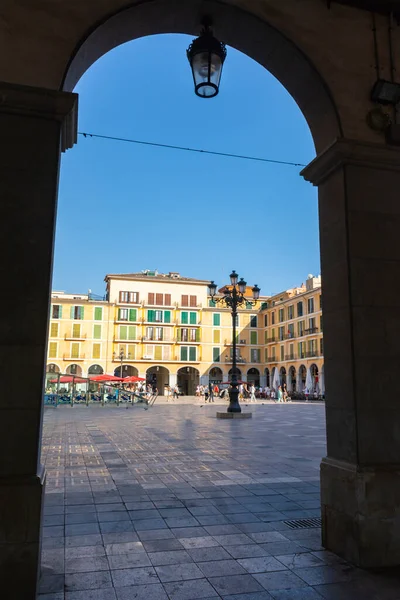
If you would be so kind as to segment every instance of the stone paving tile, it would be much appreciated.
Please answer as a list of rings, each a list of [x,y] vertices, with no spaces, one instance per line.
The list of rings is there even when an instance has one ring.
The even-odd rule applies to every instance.
[[[64,600],[64,592],[58,592],[60,593],[56,593],[46,594],[44,595],[40,594],[38,595],[37,600]]]
[[[141,585],[116,588],[115,591],[117,595],[117,600],[168,600],[168,597],[165,591],[163,586],[160,584]]]
[[[211,598],[215,597],[215,590],[209,582],[205,579],[199,579],[195,580],[183,581],[164,584],[164,588],[167,593],[170,600],[193,600],[206,599],[211,600]]]
[[[325,455],[324,406],[292,404],[284,412],[272,404],[251,406],[257,418],[241,423],[221,423],[215,420],[215,407],[190,404],[175,406],[161,403],[150,410],[117,411],[110,407],[77,407],[73,412],[66,407],[45,411],[42,449],[47,471],[43,539],[43,557],[40,595],[47,600],[168,600],[225,599],[232,600],[314,600],[318,597],[335,600],[399,600],[400,577],[366,573],[353,568],[340,558],[322,548],[320,529],[292,530],[283,521],[297,517],[319,515],[319,467],[321,456]]]

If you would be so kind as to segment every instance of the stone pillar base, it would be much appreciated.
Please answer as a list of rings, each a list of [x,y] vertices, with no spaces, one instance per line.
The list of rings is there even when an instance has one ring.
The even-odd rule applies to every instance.
[[[35,600],[39,573],[41,546],[41,527],[42,505],[45,483],[44,468],[37,476],[24,478],[16,477],[0,478],[0,574],[1,588],[4,598],[23,598],[27,600]]]
[[[321,495],[322,543],[325,548],[341,556],[354,564],[364,568],[376,568],[400,565],[400,465],[377,465],[369,467],[362,467],[330,458],[323,458],[321,465]]]

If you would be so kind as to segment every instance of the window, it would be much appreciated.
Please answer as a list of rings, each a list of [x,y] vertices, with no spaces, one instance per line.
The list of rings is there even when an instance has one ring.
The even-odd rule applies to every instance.
[[[283,341],[284,339],[284,327],[282,326],[278,328],[278,337],[279,341]]]
[[[162,346],[155,346],[154,354],[154,358],[157,360],[162,360]]]
[[[271,315],[271,324],[275,324],[275,312],[272,312]]]
[[[190,295],[190,307],[196,307],[197,305],[197,296],[195,295]]]
[[[154,305],[155,301],[155,297],[154,293],[150,293],[149,291],[148,296],[148,304],[150,305]]]
[[[294,318],[294,307],[293,305],[289,305],[287,311],[288,309],[288,320],[290,320]]]
[[[127,355],[128,360],[134,360],[135,358],[135,353],[136,349],[134,345],[132,345],[128,344],[127,348],[127,352],[126,357]]]
[[[164,295],[161,293],[156,293],[155,296],[155,304],[159,306],[162,306],[164,302]]]
[[[288,338],[292,339],[293,337],[294,339],[294,323],[292,323],[288,325]]]
[[[246,301],[245,306],[246,309],[251,310],[253,307],[253,305],[251,301]]]
[[[283,322],[284,320],[284,308],[280,308],[282,309],[279,309],[279,322]]]
[[[250,318],[250,327],[258,327],[257,317],[256,315],[252,315]]]
[[[190,324],[192,324],[196,325],[197,323],[197,313],[195,312],[190,312],[189,315],[189,320]]]
[[[298,345],[298,358],[305,358],[305,343],[303,342],[299,342]]]
[[[49,358],[56,358],[57,356],[57,342],[50,342],[49,346],[49,350],[48,354]]]
[[[154,328],[152,327],[146,327],[146,340],[150,340],[150,341],[154,340]],[[125,339],[127,338],[123,338],[121,339]]]
[[[71,346],[71,358],[79,358],[80,354],[79,355],[80,345],[79,343],[72,343]]]
[[[52,305],[52,309],[51,318],[56,319],[61,319],[62,315],[62,305]]]
[[[264,332],[264,342],[265,344],[268,343],[268,332],[266,329]]]
[[[219,327],[221,323],[221,318],[220,320],[221,315],[219,313],[215,313],[214,315],[213,313],[213,326],[215,327]]]
[[[315,329],[316,325],[316,322],[314,317],[310,318],[309,319],[309,328],[310,330]]]
[[[81,325],[79,324],[73,324],[72,337],[75,338],[80,338],[81,336]]]
[[[264,350],[264,361],[267,362],[268,362],[269,359],[268,354],[268,350],[266,347]]]
[[[184,324],[188,324],[188,312],[181,312],[181,323]]]
[[[213,330],[213,343],[218,344],[220,343],[221,339],[221,334],[220,330]]]
[[[312,297],[307,300],[308,310],[308,312],[309,314],[314,312],[314,298]]]
[[[164,311],[164,323],[170,323],[171,321],[171,311]]]
[[[186,307],[190,306],[189,305],[189,296],[187,295],[182,295],[181,298],[181,306]]]
[[[148,310],[147,313],[147,322],[163,322],[163,311],[159,310]],[[170,315],[170,311],[165,311],[165,313],[169,313]]]
[[[156,327],[155,330],[155,340],[158,341],[162,341],[163,339],[163,328],[161,327]]]
[[[283,361],[284,361],[284,346],[282,346],[284,345],[280,346],[280,360]]]
[[[254,363],[259,363],[260,361],[260,349],[251,349],[251,362]]]
[[[135,340],[136,338],[136,326],[128,326],[124,325],[119,327],[119,339],[124,340]]]
[[[165,294],[164,297],[164,304],[167,306],[171,306],[171,294]]]
[[[58,332],[59,328],[58,323],[51,323],[50,332],[50,337],[58,337]]]
[[[319,297],[319,309],[322,310],[322,294],[320,294]]]
[[[83,320],[84,318],[84,307],[82,306],[71,306],[71,319]]]
[[[320,330],[322,333],[323,329],[323,318],[321,315],[320,320]]]
[[[273,347],[271,353],[271,361],[274,362],[276,361],[276,357],[275,352],[276,352],[275,347]]]
[[[199,337],[200,331],[198,328],[191,328],[189,331],[189,341],[191,342],[195,342],[200,341]]]
[[[118,321],[128,321],[129,311],[128,309],[120,309],[122,308],[118,309]]]
[[[119,293],[119,302],[122,303],[135,303],[135,304],[139,303],[139,293],[137,292],[121,291]]]
[[[298,332],[298,336],[300,337],[304,335],[304,321],[301,321],[297,323]]]
[[[323,338],[320,338],[320,354],[322,357],[324,353]]]
[[[93,344],[92,353],[92,358],[95,359],[100,359],[101,357],[101,344],[99,343],[95,343]]]
[[[254,345],[257,344],[257,332],[255,331],[251,331],[250,334],[250,344]]]
[[[308,351],[310,356],[315,356],[317,355],[316,346],[316,341],[314,338],[313,340],[309,340],[308,345]]]
[[[213,362],[220,362],[220,349],[218,347],[214,347],[213,350]]]
[[[264,326],[267,327],[268,325],[268,314],[265,314],[264,317]]]
[[[96,320],[101,321],[103,318],[103,308],[101,307],[95,307],[94,312],[94,320]]]
[[[197,350],[196,347],[192,347],[182,346],[180,350],[180,355],[181,361],[188,361],[186,360],[192,361],[196,361]]]
[[[180,328],[182,329],[178,330],[178,341],[188,342],[189,331],[188,328]]]
[[[297,305],[297,317],[299,317],[303,316],[303,302],[298,302]]]
[[[93,328],[93,338],[96,339],[101,339],[101,325],[94,325]]]

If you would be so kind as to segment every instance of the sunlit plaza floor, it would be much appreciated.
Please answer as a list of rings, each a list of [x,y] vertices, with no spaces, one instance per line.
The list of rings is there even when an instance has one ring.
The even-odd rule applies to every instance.
[[[243,408],[253,412],[253,419],[240,421],[216,420],[215,413],[220,406],[182,400],[176,404],[161,402],[145,411],[143,406],[61,407],[44,411],[43,456],[47,471],[40,600],[217,600],[290,600],[400,600],[400,576],[396,573],[370,573],[353,567],[320,546],[320,528],[294,529],[284,522],[319,517],[319,462],[325,451],[325,407],[318,403],[273,404],[260,401]]]

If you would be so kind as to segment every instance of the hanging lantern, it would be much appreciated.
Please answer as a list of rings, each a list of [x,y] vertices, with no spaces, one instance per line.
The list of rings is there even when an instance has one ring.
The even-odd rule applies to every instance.
[[[187,50],[187,55],[192,71],[196,95],[202,98],[210,98],[214,97],[218,94],[223,64],[226,57],[226,46],[214,37],[210,28],[210,21],[207,19],[203,19],[203,28],[199,37],[192,42]]]

